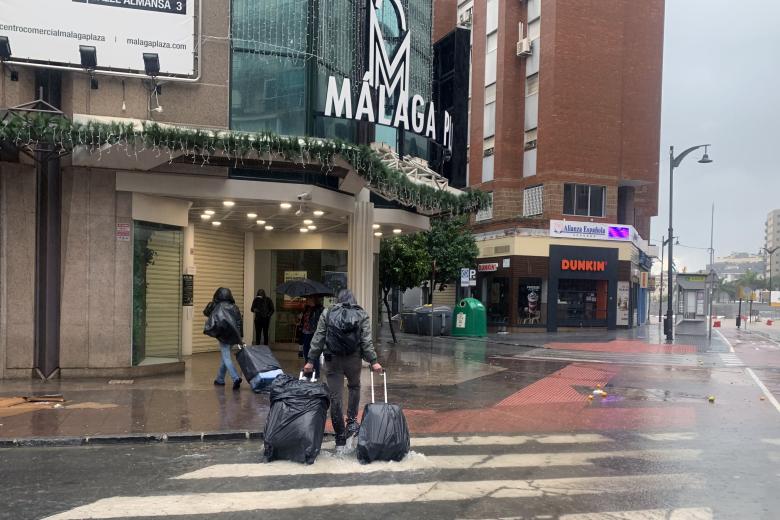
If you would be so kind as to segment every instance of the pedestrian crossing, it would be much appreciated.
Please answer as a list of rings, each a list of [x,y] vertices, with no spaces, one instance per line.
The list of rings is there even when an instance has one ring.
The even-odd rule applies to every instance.
[[[640,519],[710,520],[713,516],[705,503],[685,503],[686,497],[699,496],[706,486],[706,475],[691,469],[703,454],[696,446],[696,435],[688,431],[651,434],[621,434],[616,437],[600,434],[571,434],[499,436],[413,437],[411,454],[401,462],[360,465],[353,456],[324,451],[313,465],[309,466],[280,461],[267,464],[242,462],[210,464],[168,477],[163,492],[131,496],[108,497],[48,516],[47,520],[174,517],[221,515],[255,518],[266,512],[275,512],[274,518],[299,518],[315,507],[319,518],[328,518],[331,508],[343,519],[367,517],[365,508],[377,507],[376,512],[398,507],[396,517],[461,518],[453,512],[471,508],[478,512],[546,508],[557,514],[540,512],[514,518],[575,520]],[[642,497],[663,497],[664,508],[614,510],[608,507],[638,494]],[[484,516],[474,514],[467,519],[513,518],[507,515]],[[681,502],[678,509],[668,509],[668,504]],[[603,512],[596,506],[604,502]]]
[[[536,348],[529,351],[513,355],[509,359],[538,359],[568,361],[585,361],[593,363],[623,364],[634,365],[708,367],[723,367],[728,368],[745,366],[736,353],[717,353],[713,352],[690,354],[657,354],[610,352],[599,352],[540,348]]]

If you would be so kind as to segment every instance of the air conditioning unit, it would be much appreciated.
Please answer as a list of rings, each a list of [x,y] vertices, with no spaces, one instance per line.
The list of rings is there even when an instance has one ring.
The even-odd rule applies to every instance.
[[[528,38],[524,38],[517,42],[517,56],[522,57],[530,56],[532,53],[532,46],[531,42]]]
[[[524,148],[525,151],[536,149],[537,147],[537,140],[534,139],[525,143]]]
[[[473,13],[471,9],[470,9],[460,14],[459,19],[459,25],[466,27],[471,27],[472,23],[472,19]]]

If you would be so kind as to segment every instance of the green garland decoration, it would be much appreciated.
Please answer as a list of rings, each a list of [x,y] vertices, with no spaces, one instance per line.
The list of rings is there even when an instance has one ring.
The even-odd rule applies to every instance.
[[[312,162],[319,162],[325,175],[333,170],[337,156],[344,159],[366,180],[370,188],[384,198],[396,201],[407,207],[415,207],[424,212],[458,214],[474,213],[490,206],[489,196],[480,190],[471,190],[458,195],[410,181],[403,173],[384,164],[376,152],[368,146],[360,146],[336,140],[313,138],[284,137],[268,132],[252,133],[191,129],[146,122],[140,129],[130,123],[105,123],[94,121],[75,123],[61,116],[38,114],[32,116],[8,113],[0,125],[0,143],[32,149],[48,144],[56,152],[65,154],[80,146],[87,147],[91,153],[103,154],[105,145],[118,145],[131,158],[139,152],[151,149],[159,154],[169,154],[171,163],[178,153],[204,165],[216,156],[233,160],[238,167],[246,160],[261,161],[269,166],[280,159],[307,167]]]

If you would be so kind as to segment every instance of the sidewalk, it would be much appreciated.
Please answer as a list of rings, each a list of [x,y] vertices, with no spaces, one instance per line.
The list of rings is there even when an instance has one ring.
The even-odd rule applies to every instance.
[[[584,331],[575,333],[494,335],[486,339],[437,338],[432,344],[427,337],[400,335],[397,346],[383,335],[390,333],[384,326],[377,350],[388,373],[391,401],[403,403],[413,432],[437,433],[491,431],[585,430],[599,424],[604,428],[605,410],[582,413],[589,404],[587,397],[596,384],[607,385],[620,380],[620,374],[629,374],[632,385],[645,376],[627,366],[602,365],[594,369],[585,362],[519,359],[514,356],[541,348],[615,353],[663,354],[706,351],[705,343],[685,338],[670,346],[664,344],[656,324],[637,329],[617,331]],[[65,403],[0,407],[0,445],[12,443],[14,439],[46,439],[67,438],[70,443],[121,441],[136,438],[191,438],[260,437],[269,408],[268,394],[254,394],[245,383],[237,393],[228,387],[215,387],[212,383],[219,361],[218,353],[198,354],[186,360],[186,372],[180,375],[140,378],[132,381],[86,380],[66,380],[47,383],[29,380],[0,382],[0,398],[62,393]],[[667,424],[653,407],[655,398],[637,394],[608,415],[616,418],[609,427],[622,428],[637,424]],[[277,354],[286,372],[297,375],[302,363],[295,352],[285,351]],[[689,421],[688,413],[675,409],[663,412],[669,420]],[[370,399],[367,369],[363,373],[362,404]],[[654,389],[658,383],[650,382],[646,386]]]

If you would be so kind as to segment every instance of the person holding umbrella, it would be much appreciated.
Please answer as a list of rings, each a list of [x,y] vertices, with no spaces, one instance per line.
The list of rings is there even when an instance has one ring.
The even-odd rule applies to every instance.
[[[306,305],[303,312],[299,326],[301,333],[301,342],[303,350],[303,355],[304,359],[308,359],[312,339],[316,331],[319,320],[324,308],[322,304],[322,298],[319,296],[309,296],[306,301]],[[320,363],[318,357],[314,362],[313,373],[316,379],[320,373]]]

